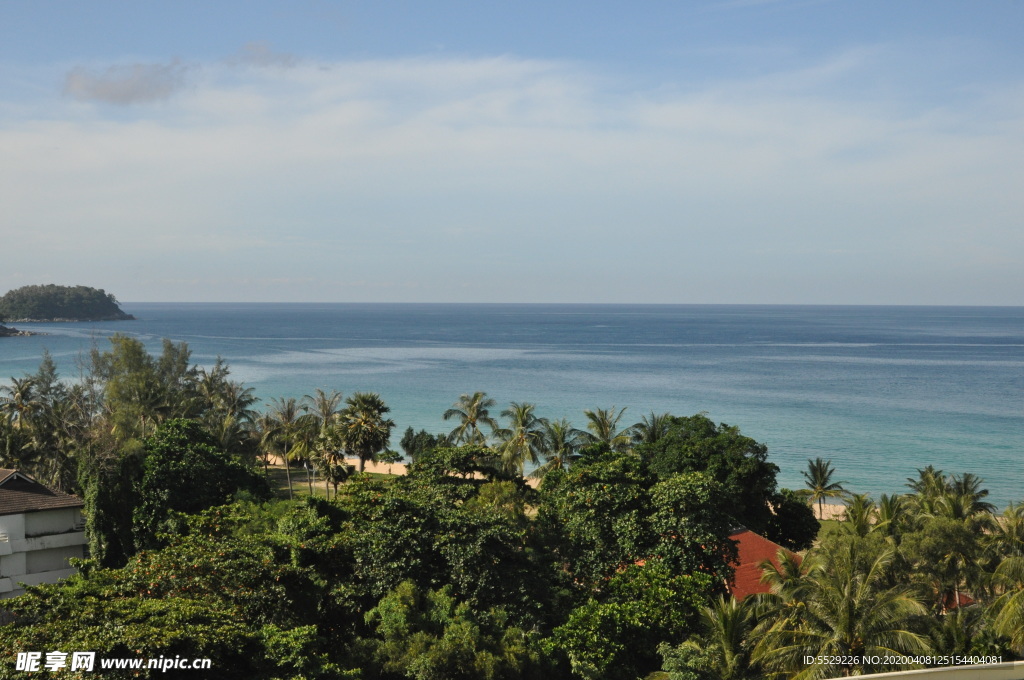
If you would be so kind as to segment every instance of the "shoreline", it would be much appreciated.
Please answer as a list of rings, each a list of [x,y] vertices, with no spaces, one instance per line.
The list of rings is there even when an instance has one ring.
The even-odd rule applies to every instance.
[[[367,461],[363,472],[399,476],[406,475],[408,471],[408,463],[384,463]],[[541,480],[536,478],[526,476],[523,478],[529,487],[536,488],[539,486]],[[351,458],[345,457],[345,463],[353,465],[358,472],[359,458]],[[482,479],[486,478],[479,472],[474,474],[474,478]]]
[[[0,337],[24,337],[46,335],[46,333],[41,333],[18,329],[17,328],[0,325]]]

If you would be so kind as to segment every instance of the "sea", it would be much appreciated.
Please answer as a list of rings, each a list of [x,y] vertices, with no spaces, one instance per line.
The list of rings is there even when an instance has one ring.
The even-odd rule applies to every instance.
[[[303,397],[316,389],[379,392],[397,424],[393,448],[407,426],[440,434],[454,427],[441,416],[462,394],[484,391],[497,402],[493,416],[515,401],[535,404],[537,414],[585,427],[584,409],[626,408],[621,425],[632,424],[648,413],[705,414],[714,421],[729,424],[768,446],[770,460],[779,466],[779,486],[802,488],[809,458],[831,459],[838,481],[857,494],[901,493],[918,469],[930,464],[949,473],[970,472],[981,476],[997,506],[1024,500],[1024,307],[743,306],[721,305],[126,303],[121,306],[138,320],[125,322],[14,324],[46,335],[0,339],[0,382],[35,371],[45,348],[66,380],[77,380],[90,348],[106,349],[114,333],[136,337],[157,353],[164,338],[189,344],[194,363],[210,367],[219,356],[229,364],[233,378],[252,388],[263,404],[275,397]]]

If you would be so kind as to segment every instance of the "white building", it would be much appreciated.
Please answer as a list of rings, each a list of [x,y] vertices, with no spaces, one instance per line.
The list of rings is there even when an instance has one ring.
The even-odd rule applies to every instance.
[[[86,541],[82,511],[84,502],[76,496],[50,490],[27,475],[14,470],[0,468],[0,599],[13,597],[25,591],[19,584],[36,585],[43,583],[53,583],[76,572],[69,564],[69,558],[84,558]]]

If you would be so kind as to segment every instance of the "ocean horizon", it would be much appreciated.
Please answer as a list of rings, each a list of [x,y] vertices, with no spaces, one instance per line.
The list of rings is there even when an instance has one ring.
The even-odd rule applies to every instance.
[[[274,397],[301,397],[317,389],[379,392],[397,424],[393,448],[406,427],[444,433],[453,427],[440,416],[461,394],[484,390],[497,401],[493,416],[514,401],[536,403],[539,416],[566,419],[583,428],[583,409],[625,407],[624,426],[651,412],[687,415],[704,412],[714,421],[728,423],[768,446],[770,460],[780,466],[779,486],[802,488],[807,458],[830,458],[849,491],[873,495],[904,492],[906,479],[929,463],[949,473],[971,472],[983,478],[997,506],[1024,500],[1020,460],[1024,441],[1024,307],[803,305],[520,304],[512,303],[121,303],[137,321],[16,325],[45,335],[0,339],[0,381],[35,371],[44,349],[52,354],[64,379],[75,379],[89,350],[118,333],[138,338],[157,353],[163,338],[189,343],[194,363],[210,367],[219,356],[229,364],[234,378],[253,388],[262,403]]]

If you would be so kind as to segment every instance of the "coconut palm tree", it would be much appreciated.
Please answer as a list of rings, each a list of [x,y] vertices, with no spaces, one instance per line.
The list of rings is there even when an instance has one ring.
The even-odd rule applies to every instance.
[[[579,455],[579,450],[587,441],[587,433],[572,427],[571,423],[565,419],[552,421],[542,420],[542,428],[541,451],[545,459],[545,464],[537,468],[530,476],[539,479],[552,470],[568,468]]]
[[[830,460],[826,461],[819,457],[812,460],[808,459],[808,470],[803,473],[808,489],[808,497],[812,503],[817,502],[819,510],[819,520],[823,518],[823,507],[825,498],[845,498],[846,492],[842,485],[846,482],[832,480],[834,473]]]
[[[495,400],[487,397],[485,392],[476,392],[471,395],[464,393],[454,405],[443,413],[443,420],[457,418],[460,424],[448,435],[449,442],[455,444],[476,444],[486,447],[487,437],[479,427],[484,424],[493,432],[500,429],[499,423],[489,415],[489,409],[496,404]]]
[[[543,421],[535,415],[535,404],[512,402],[509,408],[502,411],[501,416],[510,420],[510,427],[496,430],[495,435],[499,442],[496,447],[503,469],[507,472],[517,471],[521,476],[527,461],[535,464],[539,463],[539,457],[543,444]]]
[[[329,497],[329,484],[332,478],[344,482],[344,473],[338,466],[344,466],[342,443],[336,427],[341,411],[340,407],[343,397],[341,392],[333,389],[329,394],[317,388],[314,395],[304,395],[303,404],[308,416],[310,431],[316,433],[311,445],[314,466],[321,469],[323,473],[325,489],[325,497]],[[335,494],[337,494],[337,485],[335,485]]]
[[[20,379],[11,377],[11,384],[0,387],[0,410],[6,414],[7,420],[15,426],[22,428],[31,426],[33,415],[42,408],[43,404],[37,397],[35,393],[36,381],[30,377]]]
[[[876,665],[872,660],[895,656],[928,654],[929,640],[911,627],[913,620],[926,614],[927,609],[906,586],[886,587],[886,573],[894,557],[894,548],[873,546],[851,535],[820,554],[821,561],[806,575],[804,584],[794,600],[795,605],[778,610],[761,623],[759,640],[752,654],[752,660],[761,663],[767,671],[781,674],[797,680],[898,670],[900,666]],[[840,657],[849,662],[840,666],[803,663],[806,657]]]
[[[602,443],[608,445],[612,451],[624,451],[630,446],[632,439],[629,428],[618,430],[618,424],[626,411],[625,407],[617,411],[614,406],[609,409],[603,409],[585,410],[584,413],[587,418],[587,428],[590,432],[588,437],[592,443]]]
[[[303,399],[304,407],[315,420],[318,431],[322,433],[331,425],[341,411],[340,407],[343,397],[341,392],[332,390],[329,394],[318,388],[313,395],[305,395]]]
[[[274,398],[271,403],[271,410],[269,415],[273,424],[274,439],[278,445],[278,449],[283,459],[288,487],[289,499],[293,498],[290,475],[290,462],[304,452],[303,424],[301,420],[302,410],[295,398]]]
[[[710,606],[704,608],[701,613],[702,634],[683,643],[680,649],[701,660],[701,676],[717,680],[743,680],[762,677],[750,667],[750,637],[755,619],[755,607],[750,599],[739,601],[732,597],[719,596]]]
[[[980,487],[985,482],[979,477],[969,472],[965,473],[952,475],[948,483],[949,489],[952,495],[966,498],[970,500],[970,506],[969,515],[984,513],[992,514],[996,512],[996,506],[989,502],[982,500],[989,495],[989,491]]]
[[[847,505],[843,524],[843,528],[847,531],[861,537],[866,536],[873,528],[877,509],[874,501],[866,494],[854,494]]]
[[[346,400],[347,407],[341,412],[338,428],[346,450],[354,453],[360,458],[359,471],[364,472],[366,460],[374,460],[377,453],[385,449],[389,445],[391,431],[395,426],[395,421],[383,417],[391,410],[376,393],[356,392]]]
[[[990,554],[995,561],[1008,557],[1024,557],[1024,504],[1018,504],[1010,503],[993,524],[991,530],[984,538],[986,545],[986,552]]]
[[[950,490],[948,482],[942,470],[937,469],[930,465],[924,468],[918,469],[918,479],[907,478],[907,486],[912,492],[908,500],[914,513],[929,512],[934,501],[938,498],[948,494]]]
[[[993,619],[993,629],[997,634],[1009,638],[1014,649],[1019,655],[1024,648],[1024,556],[1009,556],[1001,562],[995,572],[995,580],[1001,593],[992,603],[988,610]]]
[[[898,540],[908,526],[910,518],[903,498],[896,494],[889,495],[881,494],[878,504],[877,513],[877,522],[874,529]]]
[[[632,442],[635,445],[654,443],[666,435],[671,424],[672,417],[670,413],[655,414],[653,411],[648,415],[643,416],[641,422],[637,423],[630,428],[631,432]]]
[[[764,560],[758,565],[762,572],[760,581],[768,585],[770,589],[770,597],[764,599],[770,602],[774,599],[775,604],[800,600],[803,596],[808,582],[806,576],[816,570],[818,562],[815,553],[810,553],[803,557],[784,549],[780,549],[777,553],[775,562],[768,560]]]

